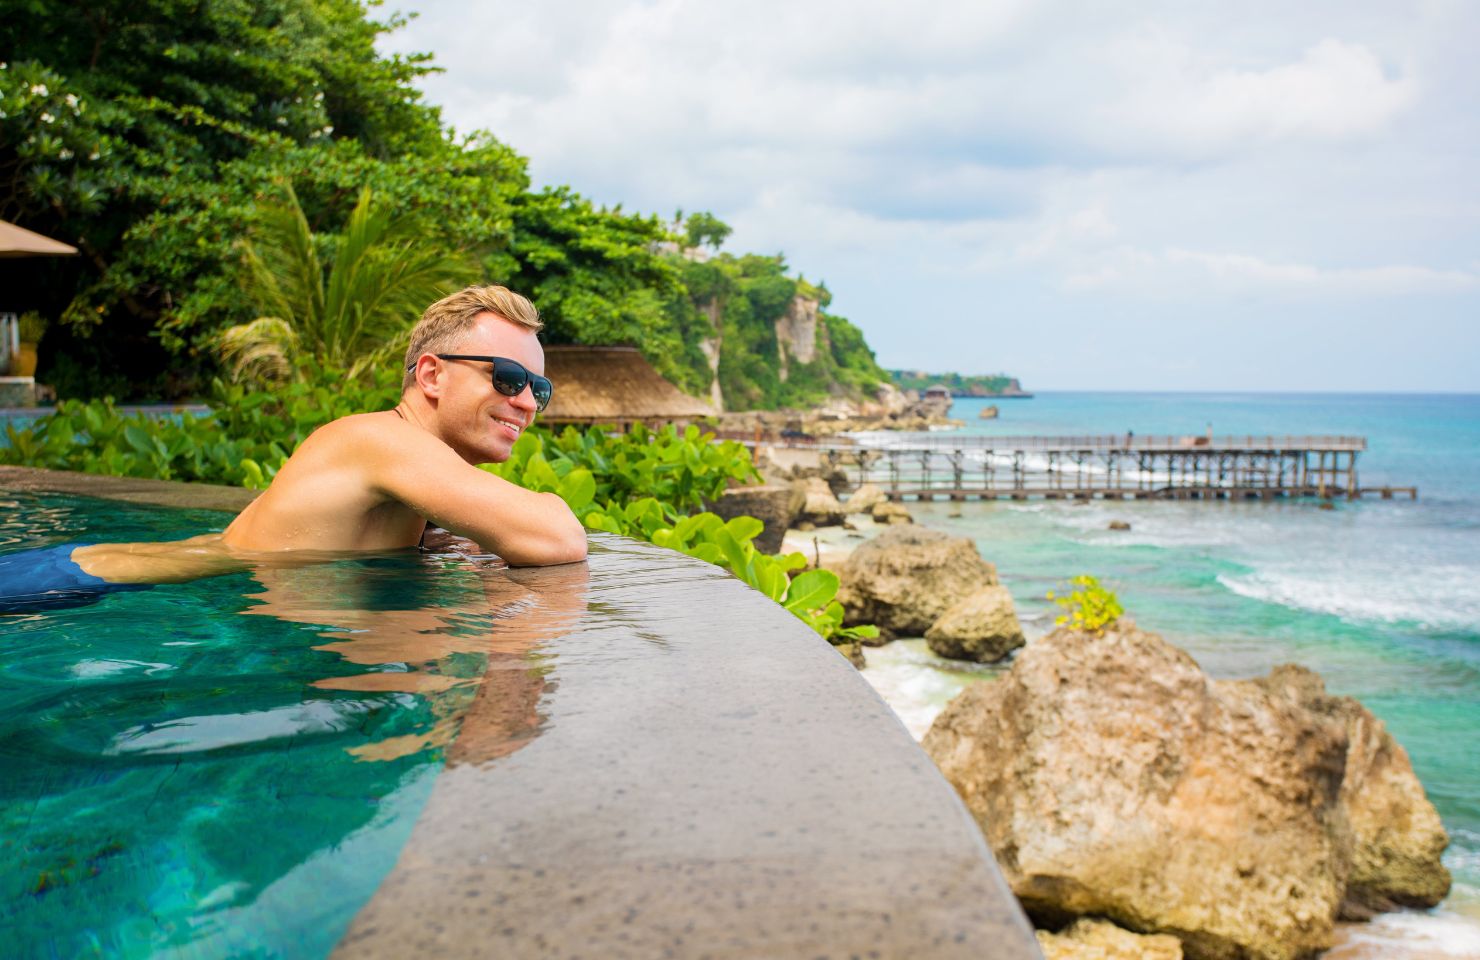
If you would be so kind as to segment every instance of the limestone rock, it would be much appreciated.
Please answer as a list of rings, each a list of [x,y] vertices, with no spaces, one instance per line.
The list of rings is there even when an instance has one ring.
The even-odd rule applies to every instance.
[[[1128,531],[1132,529],[1131,524],[1125,520],[1111,520],[1108,525],[1108,530],[1124,531]]]
[[[1068,928],[1056,934],[1041,930],[1036,932],[1045,960],[1182,960],[1183,953],[1180,941],[1174,936],[1158,934],[1152,935],[1137,934],[1101,920],[1080,919]]]
[[[819,477],[810,477],[796,482],[796,488],[800,491],[802,502],[797,517],[818,526],[829,526],[841,524],[845,518],[847,512],[834,495],[826,480]]]
[[[1352,859],[1342,911],[1344,919],[1367,919],[1375,913],[1401,907],[1432,907],[1447,895],[1451,878],[1439,859],[1449,840],[1435,809],[1430,805],[1403,747],[1388,733],[1384,724],[1354,698],[1327,696],[1320,675],[1295,665],[1283,665],[1257,681],[1272,694],[1284,696],[1319,715],[1333,717],[1344,725],[1348,738],[1340,802],[1351,830]]]
[[[999,408],[995,405],[990,405],[981,409],[979,416],[980,419],[995,419],[999,417],[1000,413]]]
[[[879,523],[890,524],[909,524],[914,522],[909,510],[901,503],[885,501],[875,504],[871,509],[870,514],[873,520]]]
[[[946,610],[981,587],[998,583],[994,567],[981,558],[971,540],[912,525],[890,526],[874,539],[858,546],[837,571],[843,582],[837,597],[845,608],[845,624],[871,623],[877,625],[884,636],[921,636]]]
[[[727,520],[744,515],[756,517],[764,522],[764,529],[753,541],[757,549],[763,553],[774,554],[779,550],[785,533],[792,525],[804,502],[804,493],[789,484],[766,484],[754,486],[739,487],[728,490],[716,501],[706,503],[706,509]]]
[[[1016,616],[1011,595],[1005,585],[984,586],[952,606],[926,631],[925,637],[931,650],[942,657],[980,662],[993,662],[1001,659],[1013,650],[1023,646],[1025,641],[1021,626]]]
[[[1136,929],[1175,933],[1189,957],[1295,960],[1332,945],[1333,922],[1347,897],[1404,896],[1426,903],[1449,884],[1437,857],[1442,832],[1401,751],[1356,702],[1326,696],[1315,674],[1289,666],[1256,681],[1211,681],[1186,653],[1124,620],[1099,635],[1062,629],[1027,646],[1000,681],[972,685],[942,713],[922,743],[977,817],[1011,885],[1030,913],[1052,921],[1093,914]],[[1375,828],[1379,819],[1393,828],[1385,835]]]
[[[850,514],[869,513],[875,505],[887,501],[885,494],[877,485],[870,483],[863,483],[849,497],[845,505],[847,510]]]

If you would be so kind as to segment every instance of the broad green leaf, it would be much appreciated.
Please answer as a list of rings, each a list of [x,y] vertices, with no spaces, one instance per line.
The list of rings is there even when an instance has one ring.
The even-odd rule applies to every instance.
[[[786,594],[785,606],[792,611],[812,611],[826,606],[836,595],[840,582],[836,574],[824,569],[806,571],[793,579]]]

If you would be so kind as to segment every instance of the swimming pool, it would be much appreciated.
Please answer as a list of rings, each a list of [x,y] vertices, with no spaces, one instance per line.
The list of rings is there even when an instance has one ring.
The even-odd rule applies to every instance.
[[[501,955],[811,957],[822,953],[1023,958],[1038,956],[1031,931],[965,807],[886,705],[836,651],[783,608],[713,565],[626,538],[593,533],[588,563],[514,571],[456,556],[395,555],[244,575],[109,596],[92,607],[0,620],[0,755],[6,947],[21,956],[364,957]],[[0,552],[76,539],[154,539],[220,529],[226,514],[153,509],[65,496],[7,493],[0,474]]]
[[[481,643],[499,615],[488,603],[479,571],[449,558],[404,555],[334,563],[255,579],[244,574],[107,597],[95,605],[41,615],[0,617],[0,869],[5,887],[0,917],[17,956],[325,955],[392,865],[426,797],[465,703],[489,662]],[[52,495],[0,494],[0,552],[80,539],[166,539],[222,528],[229,515]]]

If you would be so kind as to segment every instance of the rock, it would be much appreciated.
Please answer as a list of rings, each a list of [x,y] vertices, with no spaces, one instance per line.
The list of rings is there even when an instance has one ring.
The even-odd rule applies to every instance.
[[[726,520],[745,514],[764,521],[764,530],[753,541],[757,549],[763,553],[774,554],[779,550],[786,530],[791,527],[804,501],[804,493],[790,485],[769,484],[760,486],[739,487],[728,490],[716,501],[706,503],[706,508]]]
[[[887,498],[883,491],[876,485],[871,483],[863,483],[851,494],[846,502],[845,507],[850,514],[867,513],[871,511],[876,504],[887,502]]]
[[[1326,696],[1317,676],[1289,666],[1257,681],[1212,681],[1187,654],[1123,619],[1099,635],[1061,629],[1027,646],[999,681],[972,685],[946,708],[922,742],[978,820],[1014,891],[1036,918],[1060,922],[1074,916],[1103,916],[1135,929],[1175,933],[1189,957],[1294,960],[1331,946],[1334,921],[1346,900],[1433,903],[1449,883],[1438,857],[1443,833],[1402,752],[1356,701]]]
[[[1136,934],[1101,920],[1081,919],[1058,934],[1040,930],[1035,932],[1046,960],[1183,960],[1182,944],[1175,936]]]
[[[1000,413],[999,408],[995,405],[990,405],[983,408],[979,414],[979,419],[995,419],[999,417]]]
[[[1025,643],[1023,632],[1014,610],[1012,598],[1007,588],[1000,585],[982,587],[945,611],[924,634],[931,650],[941,657],[979,662],[991,662],[999,660]]]
[[[1295,665],[1277,667],[1268,677],[1255,681],[1274,694],[1284,696],[1318,715],[1332,717],[1344,725],[1347,736],[1345,771],[1339,798],[1351,831],[1352,847],[1351,867],[1341,912],[1344,919],[1366,920],[1376,913],[1401,907],[1427,908],[1437,905],[1448,893],[1451,878],[1439,859],[1449,840],[1435,809],[1428,801],[1402,746],[1387,732],[1384,724],[1354,698],[1328,696],[1318,674]]]
[[[891,524],[913,524],[913,518],[908,509],[901,503],[884,501],[876,504],[872,508],[870,514],[873,520],[878,523]]]
[[[811,477],[795,483],[801,495],[801,504],[798,514],[799,519],[821,526],[834,526],[842,523],[846,516],[845,509],[832,492],[826,480],[819,477]]]
[[[848,642],[835,645],[835,647],[856,669],[862,670],[867,666],[863,650],[863,645],[859,642]]]
[[[1108,525],[1108,529],[1120,531],[1128,531],[1132,529],[1131,525],[1129,522],[1122,520],[1111,520]]]
[[[872,623],[886,636],[920,636],[949,608],[981,587],[998,583],[994,567],[981,558],[971,540],[912,525],[890,526],[872,540],[858,546],[837,571],[843,582],[837,598],[845,608],[845,624]]]

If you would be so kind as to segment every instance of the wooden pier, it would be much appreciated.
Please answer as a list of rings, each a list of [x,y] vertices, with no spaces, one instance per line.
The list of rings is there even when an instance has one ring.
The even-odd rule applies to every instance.
[[[855,485],[867,482],[880,486],[891,499],[1211,499],[1254,500],[1300,497],[1359,499],[1364,496],[1417,498],[1416,487],[1361,487],[1356,463],[1367,442],[1362,436],[1006,436],[914,435],[870,445],[842,440],[784,441],[776,446],[817,451],[818,464],[841,469]]]

